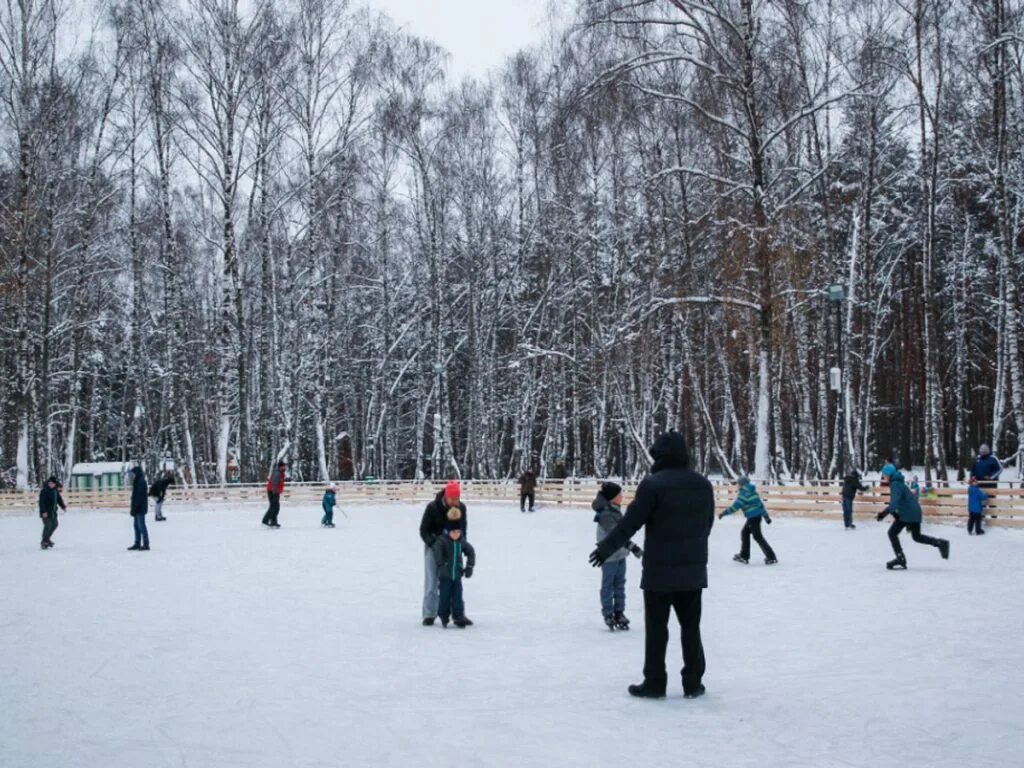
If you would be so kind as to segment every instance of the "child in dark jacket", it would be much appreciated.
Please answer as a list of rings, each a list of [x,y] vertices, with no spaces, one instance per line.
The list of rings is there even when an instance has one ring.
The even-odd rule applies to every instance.
[[[329,485],[322,499],[322,506],[324,513],[321,523],[322,527],[334,528],[333,517],[334,508],[336,505],[336,495],[337,485],[332,482]]]
[[[626,545],[609,556],[601,565],[602,575],[600,593],[601,608],[606,626],[611,630],[629,630],[629,619],[624,615],[625,603],[625,586],[627,555],[630,553],[639,558],[643,556],[643,550],[631,541],[627,541]],[[614,482],[604,482],[592,505],[597,525],[596,535],[598,544],[614,530],[623,517],[621,509],[622,496],[621,487]]]
[[[974,535],[975,531],[979,535],[984,535],[985,532],[982,527],[982,523],[985,504],[992,496],[984,491],[978,484],[977,478],[971,476],[968,492],[968,510],[969,514],[968,529],[969,535]]]
[[[471,578],[475,564],[475,551],[471,544],[462,537],[463,525],[461,510],[457,507],[450,507],[447,513],[447,523],[444,531],[435,541],[432,546],[434,556],[438,566],[439,590],[439,608],[438,613],[443,627],[447,628],[450,618],[457,627],[464,628],[472,624],[466,618],[462,587],[462,577]]]

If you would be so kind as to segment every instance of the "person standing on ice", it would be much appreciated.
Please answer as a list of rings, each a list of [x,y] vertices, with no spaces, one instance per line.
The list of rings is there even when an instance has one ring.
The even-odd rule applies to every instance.
[[[696,698],[706,693],[702,681],[706,665],[700,630],[702,592],[707,586],[708,539],[714,522],[714,496],[711,484],[705,477],[690,469],[690,457],[683,435],[673,430],[658,436],[649,452],[653,462],[650,473],[641,482],[623,518],[588,557],[593,566],[602,565],[644,526],[645,534],[641,587],[644,593],[645,629],[645,657],[642,684],[628,686],[629,695],[644,698],[661,698],[666,695],[667,679],[665,656],[668,639],[669,617],[673,609],[680,625],[683,662],[682,681],[685,698]]]
[[[994,487],[1000,476],[1002,470],[1002,466],[999,460],[991,454],[991,450],[987,444],[980,444],[978,451],[978,456],[971,470],[971,477],[975,479],[980,483],[984,483],[984,487]]]
[[[606,626],[611,630],[629,630],[629,620],[624,614],[626,593],[625,588],[627,557],[630,552],[640,559],[643,555],[643,550],[631,541],[627,541],[624,547],[610,555],[601,566],[602,574],[600,593],[601,610]],[[621,510],[622,488],[614,482],[604,482],[592,505],[597,525],[596,535],[598,544],[613,531],[623,517]]]
[[[845,528],[849,530],[855,529],[856,526],[853,521],[853,509],[855,498],[858,492],[865,492],[870,489],[861,482],[861,475],[855,468],[845,477],[842,489],[842,501],[843,519]]]
[[[770,525],[772,521],[755,487],[746,476],[741,476],[736,481],[736,485],[740,488],[736,501],[719,515],[720,519],[725,516],[741,510],[745,514],[746,521],[741,533],[741,550],[732,560],[745,564],[749,563],[751,536],[758,543],[765,557],[765,565],[774,565],[778,562],[774,552],[763,535],[761,528],[762,518],[765,523]]]
[[[426,507],[422,517],[419,532],[425,548],[424,555],[424,589],[422,607],[422,625],[432,627],[438,615],[439,597],[438,564],[433,546],[439,537],[444,535],[448,521],[448,511],[458,508],[462,534],[466,534],[468,528],[466,506],[460,501],[461,489],[458,481],[452,480],[447,483],[445,487]],[[463,617],[467,626],[474,623],[467,618]]]
[[[270,528],[280,528],[278,521],[278,516],[280,509],[280,499],[285,486],[287,462],[280,460],[270,474],[266,486],[269,505],[262,521],[263,525]]]
[[[439,601],[438,614],[445,629],[451,618],[456,627],[464,628],[473,624],[465,617],[465,606],[463,597],[462,578],[471,578],[475,565],[475,551],[471,544],[464,538],[464,523],[461,510],[457,505],[448,508],[446,515],[447,520],[444,531],[435,540],[431,548],[436,562],[439,585]],[[466,560],[463,565],[463,556]]]
[[[967,528],[969,535],[984,535],[985,532],[982,527],[985,503],[993,497],[981,488],[976,479],[972,476],[970,479],[970,483],[968,491],[968,505],[969,519]]]
[[[336,504],[336,495],[337,487],[336,483],[331,482],[326,490],[322,499],[322,506],[324,513],[321,523],[322,527],[334,528],[333,517],[334,508]]]
[[[925,544],[938,548],[943,559],[949,559],[949,542],[944,539],[937,539],[921,534],[922,510],[920,504],[906,484],[903,476],[892,463],[885,465],[882,471],[882,482],[889,485],[890,499],[887,508],[876,516],[880,523],[887,515],[892,514],[895,519],[888,531],[888,536],[896,557],[885,565],[890,570],[906,570],[907,562],[898,536],[905,529],[909,530],[914,541],[918,543]]]
[[[151,484],[148,496],[155,499],[155,515],[154,519],[157,521],[163,521],[167,519],[162,513],[162,509],[168,487],[174,483],[173,473],[168,471],[163,473],[160,477]]]
[[[41,542],[41,549],[46,550],[53,547],[52,536],[58,526],[58,510],[61,499],[58,489],[58,482],[56,476],[50,476],[41,488],[38,501],[39,513],[43,526]]]
[[[132,485],[130,507],[130,513],[133,519],[134,533],[135,538],[133,546],[129,547],[128,551],[146,551],[150,550],[148,531],[145,520],[148,510],[148,501],[147,484],[143,468],[139,465],[131,468],[129,473],[132,478]]]
[[[520,491],[520,502],[521,512],[527,512],[526,503],[528,499],[529,502],[529,512],[534,512],[536,483],[536,476],[532,469],[528,469],[519,477]]]

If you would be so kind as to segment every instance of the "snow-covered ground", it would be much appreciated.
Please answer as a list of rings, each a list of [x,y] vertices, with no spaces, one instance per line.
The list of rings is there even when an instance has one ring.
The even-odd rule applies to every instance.
[[[464,630],[420,627],[422,548],[416,535],[420,509],[398,506],[351,509],[334,530],[320,529],[318,509],[284,506],[279,532],[260,527],[261,506],[186,511],[169,505],[167,523],[150,522],[154,551],[132,554],[129,515],[79,512],[63,517],[53,552],[38,551],[39,520],[28,516],[0,518],[0,767],[21,768],[388,766],[566,766],[649,765],[909,768],[1019,766],[1024,752],[1024,672],[1019,657],[1024,618],[1024,532],[992,529],[987,537],[970,539],[962,528],[925,527],[953,540],[951,560],[943,562],[935,550],[908,542],[909,572],[887,572],[882,564],[891,556],[883,526],[867,522],[849,534],[839,524],[778,518],[766,531],[782,562],[778,567],[734,564],[741,521],[731,518],[716,525],[704,618],[708,697],[693,702],[681,698],[677,631],[669,647],[670,697],[661,701],[632,700],[624,689],[640,679],[643,641],[639,562],[630,558],[628,582],[633,631],[611,634],[600,621],[597,572],[585,561],[595,535],[588,510],[550,508],[525,516],[510,505],[471,505],[469,537],[478,550],[478,569],[466,586],[467,611],[477,626]]]

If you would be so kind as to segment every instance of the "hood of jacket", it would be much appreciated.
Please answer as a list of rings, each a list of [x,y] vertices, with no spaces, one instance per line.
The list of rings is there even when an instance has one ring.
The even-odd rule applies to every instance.
[[[671,430],[658,436],[651,447],[649,452],[653,460],[652,473],[667,469],[682,469],[690,467],[690,454],[682,434],[675,430]]]

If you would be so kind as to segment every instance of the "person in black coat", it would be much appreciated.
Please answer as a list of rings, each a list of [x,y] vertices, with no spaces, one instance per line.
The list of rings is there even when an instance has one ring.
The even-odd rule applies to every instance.
[[[162,508],[166,495],[169,486],[174,484],[173,472],[166,472],[151,484],[148,496],[155,499],[155,515],[154,519],[157,521],[163,521],[167,519],[162,513]]]
[[[39,496],[39,514],[43,524],[41,543],[41,549],[46,550],[53,547],[52,536],[58,526],[58,516],[57,511],[63,502],[58,489],[58,482],[56,476],[51,476],[42,486]]]
[[[438,565],[433,547],[438,538],[445,535],[449,521],[448,514],[451,509],[458,509],[463,535],[468,531],[466,506],[461,501],[461,485],[455,480],[447,482],[444,490],[438,493],[434,500],[426,506],[420,523],[419,534],[424,546],[424,591],[422,607],[423,626],[433,626],[438,614],[440,599],[440,585],[438,577]],[[466,625],[471,626],[474,622],[463,616]]]
[[[148,531],[145,518],[148,511],[148,503],[147,484],[143,468],[140,466],[136,466],[131,469],[129,474],[132,479],[132,486],[130,508],[130,513],[133,519],[135,540],[134,545],[128,548],[129,551],[146,551],[150,550]]]
[[[642,527],[646,528],[643,548],[641,588],[644,592],[645,624],[645,659],[642,684],[629,686],[629,694],[640,697],[660,698],[666,695],[667,679],[665,660],[670,612],[674,609],[681,628],[683,660],[682,680],[685,697],[695,698],[704,694],[705,659],[700,632],[702,591],[707,585],[708,540],[714,521],[714,496],[711,484],[705,477],[690,469],[689,453],[682,435],[674,430],[659,436],[649,451],[654,462],[650,473],[641,482],[621,522],[600,543],[590,556],[592,565],[599,566],[627,542]]]
[[[855,498],[858,492],[865,492],[869,490],[868,486],[864,485],[861,481],[860,473],[854,468],[844,479],[842,490],[842,505],[844,525],[846,529],[855,529],[856,527],[853,521],[853,508]]]

